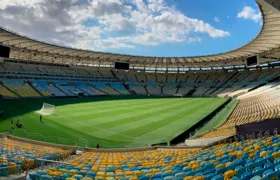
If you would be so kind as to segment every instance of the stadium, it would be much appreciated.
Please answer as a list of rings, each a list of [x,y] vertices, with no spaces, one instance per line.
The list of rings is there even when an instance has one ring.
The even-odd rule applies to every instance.
[[[176,57],[137,55],[89,50],[82,48],[69,47],[39,40],[14,31],[0,25],[0,180],[152,180],[272,180],[280,178],[280,138],[279,133],[280,121],[280,69],[280,2],[276,0],[256,0],[262,22],[260,32],[246,44],[226,52],[201,56],[180,56]],[[0,13],[5,12],[0,4]],[[29,24],[23,20],[17,23]],[[216,23],[221,21],[215,17]]]

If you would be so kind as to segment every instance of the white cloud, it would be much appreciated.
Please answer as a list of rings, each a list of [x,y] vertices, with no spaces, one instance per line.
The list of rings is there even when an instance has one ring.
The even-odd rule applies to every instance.
[[[214,17],[214,21],[216,22],[220,22],[220,19],[218,17]]]
[[[206,34],[212,38],[221,38],[230,36],[229,32],[224,30],[218,29],[208,23],[201,20],[187,17],[173,7],[168,6],[164,0],[64,0],[1,0],[0,9],[0,21],[3,26],[28,36],[44,41],[61,45],[101,51],[112,49],[117,49],[134,48],[138,45],[155,46],[164,43],[178,43],[183,42],[194,43],[202,41],[198,33]]]
[[[246,6],[241,10],[243,11],[241,11],[237,14],[237,18],[242,18],[248,20],[252,20],[256,22],[259,22],[260,21],[262,17],[261,12],[258,12],[260,11],[252,8],[253,7]]]

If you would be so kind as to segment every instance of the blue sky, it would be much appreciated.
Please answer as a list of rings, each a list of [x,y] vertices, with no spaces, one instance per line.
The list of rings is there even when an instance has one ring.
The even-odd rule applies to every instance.
[[[173,57],[206,55],[224,52],[231,50],[243,45],[256,36],[261,27],[261,16],[255,0],[153,0],[15,0],[11,1],[7,0],[2,0],[0,6],[0,11],[1,15],[0,19],[2,26],[10,29],[24,35],[47,42],[65,46],[91,50],[125,54],[147,56],[158,56]]]

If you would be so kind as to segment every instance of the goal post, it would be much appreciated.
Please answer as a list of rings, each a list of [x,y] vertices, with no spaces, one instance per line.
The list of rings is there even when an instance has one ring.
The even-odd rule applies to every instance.
[[[46,103],[45,104],[44,102],[42,107],[39,111],[35,111],[38,113],[42,115],[50,115],[55,114],[55,105],[50,104]]]

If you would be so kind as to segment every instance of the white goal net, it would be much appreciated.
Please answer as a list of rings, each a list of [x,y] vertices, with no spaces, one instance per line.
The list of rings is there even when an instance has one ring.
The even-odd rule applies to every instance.
[[[43,105],[41,109],[42,110],[36,111],[36,112],[42,115],[50,115],[55,114],[55,105],[47,104],[48,103],[43,103]]]

